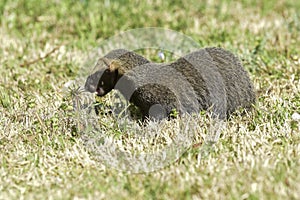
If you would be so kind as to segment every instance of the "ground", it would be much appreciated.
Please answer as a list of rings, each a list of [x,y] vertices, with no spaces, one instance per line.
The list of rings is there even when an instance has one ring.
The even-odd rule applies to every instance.
[[[0,199],[195,199],[300,199],[300,122],[296,115],[300,113],[300,14],[300,2],[295,0],[245,1],[159,1],[116,1],[53,1],[26,0],[8,1],[0,1],[0,73]],[[207,125],[198,125],[201,133],[195,144],[187,150],[179,160],[155,172],[135,174],[114,169],[95,159],[87,149],[81,136],[79,127],[74,121],[72,100],[64,90],[65,84],[77,77],[88,52],[95,48],[106,39],[123,31],[143,27],[161,27],[171,29],[189,36],[202,47],[219,46],[229,50],[238,55],[254,83],[258,98],[253,112],[242,116],[236,115],[232,117],[209,153],[200,160],[199,156],[203,138]],[[123,128],[108,126],[109,134],[116,135],[122,139],[134,143]],[[108,116],[104,120],[106,126],[119,124]],[[109,104],[109,98],[102,101]]]

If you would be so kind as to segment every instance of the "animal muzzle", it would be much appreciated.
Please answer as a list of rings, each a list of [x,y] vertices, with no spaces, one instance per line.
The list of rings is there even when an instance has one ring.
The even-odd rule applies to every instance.
[[[101,96],[100,97],[105,95],[106,93],[104,89],[102,88],[97,88],[96,92],[97,96]]]

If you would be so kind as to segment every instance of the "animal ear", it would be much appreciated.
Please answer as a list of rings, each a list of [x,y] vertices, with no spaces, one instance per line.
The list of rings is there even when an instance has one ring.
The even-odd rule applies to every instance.
[[[111,62],[108,66],[110,71],[113,72],[119,69],[121,65],[121,62],[117,60],[115,60],[111,61]]]

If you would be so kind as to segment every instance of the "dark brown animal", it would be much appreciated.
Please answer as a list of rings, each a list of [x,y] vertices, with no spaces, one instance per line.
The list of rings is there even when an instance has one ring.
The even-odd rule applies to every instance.
[[[130,51],[123,49],[113,50],[103,57],[99,59],[96,65],[96,72],[88,76],[85,85],[85,89],[90,92],[96,92],[98,96],[103,96],[113,89],[119,90],[125,97],[128,100],[139,108],[144,118],[149,118],[161,119],[169,116],[175,108],[180,114],[187,113],[196,113],[202,110],[209,110],[216,116],[223,119],[239,108],[244,108],[249,109],[255,102],[255,93],[247,72],[245,71],[237,57],[231,53],[221,48],[216,48],[212,47],[199,50],[186,55],[171,63],[160,64],[151,62],[142,56]]]

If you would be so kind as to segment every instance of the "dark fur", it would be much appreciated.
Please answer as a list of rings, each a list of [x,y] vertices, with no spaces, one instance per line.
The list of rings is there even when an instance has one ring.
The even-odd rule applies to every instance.
[[[161,119],[169,116],[173,109],[176,109],[180,114],[197,112],[211,108],[213,114],[221,118],[226,118],[233,112],[240,107],[249,109],[255,102],[255,95],[252,84],[247,73],[242,66],[239,60],[232,53],[220,48],[205,48],[191,53],[171,63],[163,64],[152,63],[143,57],[133,52],[122,49],[113,50],[99,60],[96,66],[97,71],[88,77],[85,84],[85,89],[91,92],[97,92],[97,96],[103,96],[113,89],[119,90],[130,102],[139,107],[144,117],[153,117],[157,119]]]

